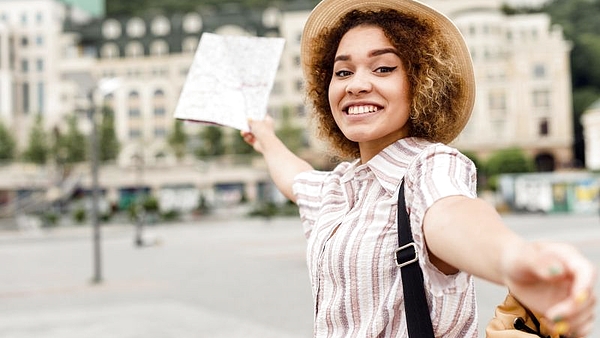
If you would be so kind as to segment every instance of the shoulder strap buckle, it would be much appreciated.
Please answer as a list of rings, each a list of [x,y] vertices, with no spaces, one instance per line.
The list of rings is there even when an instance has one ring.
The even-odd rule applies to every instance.
[[[411,264],[418,261],[418,250],[416,244],[412,242],[396,249],[395,253],[396,263],[397,267],[401,268]]]

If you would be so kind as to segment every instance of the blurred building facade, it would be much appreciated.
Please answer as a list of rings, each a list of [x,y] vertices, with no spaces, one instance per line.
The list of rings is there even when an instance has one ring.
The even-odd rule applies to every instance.
[[[586,160],[586,166],[589,170],[596,171],[600,171],[600,98],[588,108],[581,117],[581,121],[584,129],[584,137],[586,146],[585,150]]]
[[[100,99],[114,110],[116,132],[122,147],[115,169],[102,168],[100,184],[109,185],[113,192],[121,186],[134,186],[139,180],[127,183],[120,171],[138,167],[143,163],[145,173],[160,167],[164,173],[152,178],[153,190],[163,186],[200,185],[193,177],[198,176],[198,161],[192,158],[177,161],[166,140],[174,124],[172,116],[202,32],[285,37],[286,43],[269,103],[269,113],[277,120],[284,110],[290,111],[297,125],[305,126],[308,110],[304,104],[302,75],[300,64],[300,42],[303,25],[312,8],[299,2],[280,8],[245,10],[230,6],[168,16],[159,14],[142,17],[113,18],[95,17],[56,0],[10,0],[0,2],[0,117],[16,134],[19,146],[23,148],[35,117],[42,114],[47,130],[64,127],[66,116],[76,111],[81,103],[81,84],[73,80],[75,74],[88,74],[95,79],[118,77],[121,82],[117,90]],[[568,167],[572,160],[572,123],[569,61],[570,43],[564,39],[560,27],[552,26],[548,15],[540,14],[507,16],[501,12],[501,2],[497,0],[423,1],[442,11],[454,21],[463,33],[471,50],[476,72],[477,97],[471,121],[453,145],[484,157],[496,150],[511,147],[521,147],[535,159],[539,171],[548,171]],[[245,187],[253,200],[269,179],[259,166],[239,168],[226,177],[213,172],[204,173],[202,186],[209,190],[216,185]],[[186,125],[188,133],[195,135],[200,127],[196,125]],[[223,174],[223,166],[215,170]]]

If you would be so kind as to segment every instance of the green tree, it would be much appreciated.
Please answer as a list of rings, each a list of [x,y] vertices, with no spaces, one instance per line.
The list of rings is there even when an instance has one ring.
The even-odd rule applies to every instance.
[[[222,127],[216,126],[210,126],[203,127],[198,136],[200,140],[200,145],[196,151],[196,157],[215,156],[219,156],[225,154],[225,147],[223,137]]]
[[[48,142],[48,136],[43,127],[43,120],[41,115],[38,115],[32,128],[29,135],[28,145],[26,149],[23,154],[23,159],[28,162],[31,162],[37,164],[44,164],[47,162],[50,149]]]
[[[534,163],[520,148],[509,148],[507,149],[499,150],[492,154],[486,163],[485,170],[487,175],[496,175],[504,173],[525,173],[534,171]]]
[[[280,127],[276,132],[278,136],[287,147],[293,152],[297,152],[305,146],[305,142],[303,130],[304,129],[294,126],[292,122],[292,116],[289,107],[284,107],[282,111],[281,123]]]
[[[14,159],[16,147],[16,142],[13,136],[9,130],[0,120],[0,162],[10,161]]]
[[[59,162],[69,164],[82,162],[86,159],[87,147],[86,137],[77,129],[77,117],[73,115],[67,117],[67,127],[68,125],[67,133],[63,135],[57,132],[53,151]]]
[[[188,137],[183,128],[183,121],[179,120],[175,120],[173,129],[169,135],[168,140],[169,144],[173,150],[177,159],[180,160],[185,156],[188,138]]]
[[[574,147],[575,157],[583,163],[585,159],[583,131],[580,120],[582,114],[588,106],[600,97],[600,64],[596,61],[600,59],[600,14],[600,0],[554,0],[547,3],[542,9],[551,16],[553,24],[559,24],[563,29],[565,38],[573,43],[571,54],[571,69],[573,92],[573,117],[575,145]]]
[[[237,133],[234,133],[232,142],[231,151],[232,154],[246,155],[255,153],[253,147],[246,142],[245,142],[243,138],[239,132],[235,132]]]
[[[105,162],[115,160],[118,156],[120,149],[120,144],[116,135],[115,128],[114,111],[109,107],[106,106],[102,108],[102,120],[99,129],[99,158],[100,162]]]
[[[486,178],[487,185],[485,188],[493,190],[496,190],[497,186],[497,179],[499,174],[518,173],[525,173],[534,171],[534,164],[531,158],[527,157],[525,153],[520,148],[510,148],[497,151],[490,156],[485,165],[484,171]]]

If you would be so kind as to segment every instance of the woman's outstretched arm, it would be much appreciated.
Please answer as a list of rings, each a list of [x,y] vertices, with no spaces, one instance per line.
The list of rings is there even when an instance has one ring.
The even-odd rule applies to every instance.
[[[597,275],[596,267],[573,246],[565,243],[551,242],[530,242],[523,239],[507,228],[493,207],[483,200],[461,196],[450,196],[442,199],[434,203],[425,214],[423,229],[427,246],[433,262],[447,272],[451,272],[455,268],[508,287],[512,295],[526,306],[547,318],[550,326],[560,333],[569,336],[584,337],[590,334],[594,320],[594,307],[596,300],[594,291]]]
[[[267,116],[265,120],[259,121],[249,120],[250,132],[242,132],[242,136],[246,142],[253,146],[255,150],[261,153],[265,159],[270,176],[280,191],[291,201],[295,202],[295,197],[292,188],[295,176],[302,172],[312,170],[312,166],[289,150],[275,134],[273,121],[271,117]]]

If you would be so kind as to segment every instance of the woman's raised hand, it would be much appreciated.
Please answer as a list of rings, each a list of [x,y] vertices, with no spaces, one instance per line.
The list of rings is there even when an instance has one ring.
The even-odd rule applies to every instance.
[[[267,115],[264,120],[253,120],[249,119],[248,122],[251,131],[242,131],[241,136],[243,137],[244,141],[253,146],[254,149],[258,152],[263,153],[265,149],[266,144],[270,138],[275,136],[274,126],[274,122],[272,118]]]

